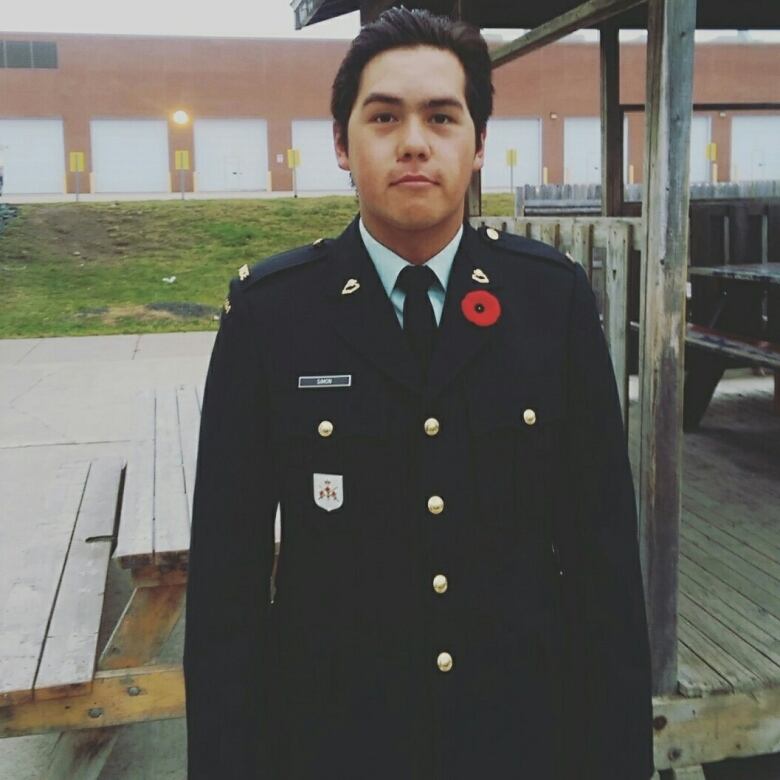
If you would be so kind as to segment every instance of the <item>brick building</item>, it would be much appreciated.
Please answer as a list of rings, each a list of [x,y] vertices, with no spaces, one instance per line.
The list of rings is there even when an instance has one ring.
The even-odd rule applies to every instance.
[[[75,192],[77,175],[69,172],[72,152],[82,152],[84,167],[78,183],[81,192],[164,192],[169,190],[232,191],[291,190],[292,176],[286,160],[289,147],[301,150],[296,184],[301,191],[348,191],[349,179],[336,165],[332,149],[329,101],[331,81],[349,41],[19,33],[0,33],[0,163],[5,169],[5,194]],[[513,183],[600,181],[598,44],[568,40],[546,47],[496,70],[495,114],[489,126],[483,190],[508,190],[507,148],[518,150]],[[780,178],[780,112],[696,111],[692,124],[691,179],[710,181]],[[702,43],[696,46],[694,102],[777,102],[780,79],[780,44],[731,41]],[[644,43],[621,44],[621,103],[644,103]],[[625,181],[642,180],[643,115],[636,112],[625,114]],[[177,152],[187,152],[189,169],[183,175],[176,171]],[[707,159],[707,144],[716,143],[717,165]]]

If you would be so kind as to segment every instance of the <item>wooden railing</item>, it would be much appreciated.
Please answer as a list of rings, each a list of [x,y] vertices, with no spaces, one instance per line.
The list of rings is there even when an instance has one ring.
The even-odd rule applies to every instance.
[[[542,241],[553,246],[584,267],[599,302],[606,337],[615,371],[624,419],[627,426],[628,394],[628,365],[627,354],[628,324],[628,288],[629,254],[632,250],[640,251],[641,235],[641,218],[624,218],[579,216],[575,217],[477,217],[470,219],[473,226],[485,225]]]

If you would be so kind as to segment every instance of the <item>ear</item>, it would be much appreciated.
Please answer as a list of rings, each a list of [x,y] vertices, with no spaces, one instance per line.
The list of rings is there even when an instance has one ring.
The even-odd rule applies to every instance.
[[[338,123],[334,121],[332,127],[334,146],[338,165],[342,170],[351,171],[347,149]]]
[[[476,150],[474,160],[472,166],[472,171],[478,171],[483,167],[484,163],[486,133],[486,129],[483,129],[480,134],[480,141],[479,148]]]

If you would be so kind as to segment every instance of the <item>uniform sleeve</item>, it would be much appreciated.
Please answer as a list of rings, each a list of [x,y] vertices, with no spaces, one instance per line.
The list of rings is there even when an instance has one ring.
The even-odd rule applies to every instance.
[[[187,592],[183,667],[185,676],[189,780],[239,777],[239,768],[258,767],[252,778],[269,778],[267,729],[261,706],[266,678],[266,628],[274,547],[274,521],[278,492],[268,433],[267,390],[258,347],[258,336],[245,301],[234,283],[229,299],[230,311],[224,311],[210,360],[204,391],[194,494]]]
[[[600,322],[595,297],[582,266],[576,265],[569,335],[569,387],[571,480],[574,487],[571,503],[575,530],[573,536],[576,546],[567,552],[573,570],[581,619],[581,670],[585,699],[580,721],[594,776],[609,776],[632,780],[647,780],[653,773],[653,751],[651,671],[645,604],[639,554],[636,501],[614,371]]]

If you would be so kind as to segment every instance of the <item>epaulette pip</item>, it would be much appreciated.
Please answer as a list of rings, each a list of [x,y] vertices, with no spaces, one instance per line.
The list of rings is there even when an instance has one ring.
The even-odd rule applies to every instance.
[[[571,259],[546,243],[508,232],[499,230],[495,228],[482,226],[477,231],[481,239],[491,246],[500,248],[514,253],[532,256],[552,261],[572,270],[575,264]]]
[[[251,266],[245,265],[238,270],[239,287],[242,291],[247,289],[262,279],[267,278],[282,271],[297,267],[322,259],[326,256],[325,250],[332,239],[324,239],[320,238],[311,244],[295,248],[259,261]]]

